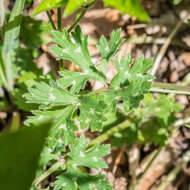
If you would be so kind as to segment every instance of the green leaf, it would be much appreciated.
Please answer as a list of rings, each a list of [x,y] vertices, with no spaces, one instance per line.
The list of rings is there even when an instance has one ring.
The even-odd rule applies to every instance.
[[[177,5],[183,0],[173,0],[173,4],[176,5]]]
[[[68,0],[42,0],[42,1],[38,6],[33,13],[34,16],[40,13],[41,12],[53,9],[53,8],[57,8],[62,7],[66,5]]]
[[[72,117],[74,110],[74,106],[72,105],[69,106],[63,109],[51,110],[46,111],[46,110],[40,111],[42,110],[38,110],[31,112],[35,115],[28,117],[28,118],[25,122],[26,125],[35,124],[35,125],[46,121],[51,119],[52,120],[53,120],[52,126],[53,125],[51,132],[50,130],[50,135],[51,147],[56,145],[57,141],[62,141],[62,140],[64,136],[64,143],[65,145],[69,144],[73,144],[75,141],[75,136],[74,132],[78,129],[73,120],[72,121]]]
[[[80,175],[80,179],[79,177],[77,181],[79,188],[79,190],[90,190],[94,189],[101,190],[112,190],[112,189],[108,182],[104,180],[105,176],[103,175],[94,175],[96,176],[89,175],[85,173],[82,173],[81,171]]]
[[[165,125],[169,125],[170,118],[173,113],[176,113],[181,111],[181,109],[182,109],[180,104],[176,103],[174,98],[169,96],[162,95],[162,94],[158,96],[155,99],[154,96],[151,94],[146,94],[144,98],[142,103],[142,107],[140,107],[134,110],[136,115],[140,118],[144,119],[145,120],[149,117],[153,117],[153,116],[161,120],[162,120]],[[166,103],[167,101],[167,105]]]
[[[84,129],[88,127],[89,124],[92,131],[101,131],[102,129],[102,122],[106,120],[104,116],[104,114],[106,111],[107,106],[103,100],[101,95],[95,94],[90,94],[90,95],[82,97],[80,105],[80,112],[79,119],[81,128]]]
[[[22,86],[21,88],[21,86],[18,88],[14,88],[13,92],[12,90],[13,101],[14,99],[14,104],[18,106],[19,109],[26,111],[30,111],[38,108],[38,106],[34,104],[25,103],[27,102],[25,101],[27,100],[23,99],[23,94],[27,92],[27,89],[26,88]]]
[[[63,13],[67,16],[70,15],[72,13],[83,6],[84,6],[93,2],[95,0],[68,0],[68,1],[65,12]]]
[[[0,135],[0,179],[1,177],[0,189],[4,189],[9,190],[16,189],[20,190],[29,189],[35,176],[35,173],[38,166],[39,157],[50,128],[49,124],[44,124],[40,126],[36,126],[29,128],[23,128],[18,131],[14,133],[8,133]]]
[[[41,20],[36,20],[28,16],[23,16],[22,21],[20,35],[21,40],[26,44],[27,48],[30,48],[30,52],[31,50],[32,49],[37,48],[42,44],[44,44],[50,42],[51,38],[51,37],[47,35],[51,34],[51,31],[52,29],[51,24],[49,24]]]
[[[1,0],[0,3],[0,30],[1,28],[4,24],[5,16],[4,2],[4,0]]]
[[[75,187],[75,182],[73,178],[77,176],[76,173],[74,174],[71,172],[66,172],[58,176],[56,181],[55,184],[55,190],[62,190],[66,189],[73,190],[77,190],[76,185]]]
[[[71,93],[77,93],[82,89],[84,89],[85,85],[85,84],[89,79],[94,78],[92,77],[94,76],[89,73],[75,72],[73,72],[67,70],[61,71],[59,73],[61,77],[61,78],[57,80],[58,87],[59,85],[60,87],[65,89],[66,88],[72,86],[70,90]]]
[[[74,145],[70,145],[70,150],[72,151],[68,153],[68,155],[72,160],[72,164],[79,166],[85,166],[91,168],[97,169],[102,168],[107,168],[107,164],[106,163],[101,157],[108,155],[110,153],[109,148],[110,148],[109,145],[97,145],[92,148],[93,149],[87,150],[88,146],[88,142],[83,135],[76,141],[78,142]]]
[[[6,78],[6,84],[4,84],[9,91],[11,91],[13,88],[13,74],[11,57],[15,48],[15,45],[17,41],[20,31],[20,27],[21,23],[23,10],[25,2],[25,0],[16,0],[12,11],[11,12],[11,13],[8,24],[5,30],[4,40],[3,45],[2,54],[3,62],[5,70]]]
[[[30,91],[23,96],[26,98],[28,103],[32,103],[39,104],[47,106],[47,105],[54,106],[67,105],[71,104],[75,104],[79,103],[79,100],[77,96],[72,94],[65,90],[57,86],[57,84],[53,81],[51,81],[50,84],[43,82],[36,83],[35,86],[37,88],[29,88],[28,91]]]
[[[138,139],[142,144],[142,142],[147,144],[153,142],[157,145],[159,144],[163,145],[168,139],[168,133],[169,135],[171,129],[170,127],[176,120],[175,116],[174,118],[174,113],[178,113],[181,109],[181,105],[177,103],[175,103],[175,101],[174,97],[167,96],[163,95],[157,95],[156,97],[151,94],[146,94],[139,108],[133,110],[136,117],[138,117],[138,121],[137,124],[139,127],[138,135]],[[140,126],[144,126],[141,129]]]
[[[102,37],[100,38],[98,48],[101,54],[103,60],[104,59],[108,60],[112,57],[115,56],[118,51],[119,51],[119,47],[124,41],[125,40],[120,37],[121,35],[121,29],[116,30],[118,31],[113,31],[111,34],[111,35],[110,39],[109,44],[107,40],[104,36],[100,36]]]
[[[97,46],[101,54],[102,59],[98,65],[97,67],[105,74],[106,74],[107,70],[107,66],[111,58],[116,55],[119,50],[119,46],[124,42],[124,39],[121,39],[121,29],[116,30],[118,31],[113,31],[111,34],[110,40],[108,44],[108,42],[107,39],[103,36],[102,35],[99,41],[99,45]]]
[[[92,62],[88,49],[88,45],[87,36],[84,36],[79,26],[75,27],[75,32],[72,33],[72,37],[71,39],[66,29],[63,30],[63,32],[56,31],[55,30],[53,34],[54,38],[54,42],[58,44],[61,47],[55,46],[50,48],[58,57],[58,59],[65,59],[70,61],[74,63],[80,67],[82,69],[83,69],[85,74],[90,74],[91,78],[97,80],[104,82],[105,82],[105,76],[100,72],[96,69]]]
[[[110,6],[119,10],[123,13],[126,13],[132,16],[136,16],[139,20],[144,21],[148,21],[149,19],[149,17],[147,13],[140,4],[139,1],[140,0],[116,0],[118,1],[112,0],[104,0],[105,7],[106,6]]]
[[[105,176],[103,175],[97,175],[93,176],[82,172],[79,170],[71,168],[69,168],[68,171],[58,176],[56,181],[55,184],[55,190],[63,190],[67,189],[72,190],[77,190],[75,183],[77,184],[79,190],[94,190],[92,189],[101,190],[110,190],[112,189],[108,182],[104,181]]]
[[[127,60],[126,61],[125,57],[122,57],[120,63],[119,61],[115,61],[115,65],[118,71],[118,73],[112,80],[110,85],[113,90],[116,94],[117,95],[115,96],[124,101],[124,104],[126,108],[126,111],[134,107],[138,106],[141,99],[143,99],[143,95],[148,92],[151,86],[151,84],[150,80],[153,79],[153,76],[146,74],[150,69],[152,66],[152,59],[145,59],[145,61],[143,57],[138,58],[131,68],[132,60],[131,58],[128,54]],[[120,89],[123,88],[125,89]]]

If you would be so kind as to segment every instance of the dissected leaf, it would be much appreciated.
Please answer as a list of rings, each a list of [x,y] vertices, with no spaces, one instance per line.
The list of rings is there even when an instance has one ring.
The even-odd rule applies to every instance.
[[[58,57],[58,59],[65,59],[70,61],[74,63],[84,70],[84,73],[88,74],[92,77],[90,78],[104,82],[105,82],[105,76],[100,72],[96,69],[92,62],[88,49],[87,36],[84,36],[81,31],[80,27],[78,26],[72,34],[72,38],[71,39],[66,29],[63,30],[63,32],[56,31],[53,33],[54,39],[54,41],[61,47],[55,46],[50,48]]]
[[[118,73],[112,80],[110,85],[111,87],[115,92],[118,98],[119,98],[124,101],[124,104],[126,108],[126,110],[130,109],[133,107],[137,107],[141,99],[142,100],[143,99],[143,95],[148,92],[151,86],[151,81],[149,80],[153,79],[153,76],[146,74],[150,69],[152,66],[152,59],[145,59],[142,57],[138,58],[131,68],[132,60],[131,58],[128,54],[127,61],[124,56],[123,58],[122,56],[120,63],[119,61],[115,61],[115,65],[118,71]],[[124,88],[125,89],[120,89],[120,88]]]
[[[111,58],[116,55],[119,50],[119,46],[123,43],[124,39],[121,39],[121,29],[116,30],[118,31],[113,31],[111,34],[111,35],[109,43],[108,43],[107,39],[103,36],[100,38],[98,48],[101,54],[102,59],[98,65],[98,67],[105,75],[107,71],[107,66]]]
[[[175,99],[172,97],[168,97],[164,95],[160,95],[155,98],[154,98],[152,94],[146,94],[142,103],[142,107],[140,107],[134,110],[136,115],[140,118],[144,119],[145,121],[149,116],[153,117],[153,116],[163,121],[165,125],[169,125],[170,117],[173,113],[179,112],[181,109],[181,105],[177,103],[175,103]]]
[[[74,131],[76,131],[78,129],[73,120],[72,119],[73,112],[74,110],[74,106],[71,105],[63,109],[51,110],[46,111],[46,110],[41,111],[39,110],[31,112],[35,115],[34,116],[30,116],[25,122],[26,125],[34,124],[38,124],[46,121],[51,119],[52,121],[53,119],[53,126],[51,131],[50,132],[50,141],[51,147],[58,142],[56,141],[63,139],[64,136],[64,144],[72,144],[75,142],[75,138]]]
[[[107,164],[106,163],[101,157],[105,156],[110,153],[109,149],[109,145],[95,145],[92,149],[88,150],[87,151],[88,146],[88,142],[83,135],[76,141],[78,142],[74,145],[70,145],[70,150],[72,151],[68,153],[69,156],[72,160],[72,164],[74,164],[78,166],[85,166],[91,168],[97,169],[102,168],[107,168]]]
[[[79,103],[79,100],[77,96],[72,94],[65,90],[59,87],[53,81],[49,84],[48,84],[44,82],[36,83],[35,86],[37,88],[29,88],[28,91],[30,91],[23,96],[27,99],[27,102],[32,103],[34,103],[44,105],[50,105],[55,106],[64,105],[75,104]]]
[[[98,48],[101,53],[102,60],[103,59],[104,59],[108,60],[115,55],[117,55],[115,54],[119,51],[119,47],[123,42],[125,40],[120,37],[121,35],[121,29],[116,30],[118,31],[113,31],[111,34],[111,35],[110,39],[109,44],[107,40],[104,36],[100,36],[102,37],[100,38]]]
[[[0,137],[0,178],[1,180],[0,185],[0,189],[12,190],[13,189],[24,190],[29,189],[34,178],[38,165],[39,157],[43,147],[50,128],[50,124],[44,124],[40,126],[36,126],[29,128],[24,128],[14,133],[2,134]]]
[[[94,190],[92,189],[101,190],[110,190],[112,189],[108,182],[107,182],[104,180],[105,176],[103,175],[97,175],[93,176],[82,172],[79,170],[71,168],[68,168],[70,169],[66,172],[57,177],[57,179],[55,183],[55,190],[63,190],[67,189],[72,190],[77,190],[75,183],[77,184],[79,190]]]
[[[33,13],[33,15],[36,15],[40,13],[41,12],[53,9],[54,8],[62,7],[66,5],[68,0],[42,0],[42,1],[38,6]]]
[[[139,1],[140,0],[116,0],[118,1],[114,0],[104,0],[105,7],[106,6],[110,6],[119,10],[123,13],[126,13],[133,16],[136,16],[139,20],[144,21],[148,21],[149,19],[149,17],[147,13],[140,4]]]
[[[85,129],[89,124],[92,131],[101,131],[102,129],[102,124],[105,119],[104,114],[106,111],[107,106],[102,100],[102,96],[100,95],[93,94],[86,96],[82,97],[80,105],[80,112],[79,119],[81,128],[84,129]]]
[[[57,80],[58,87],[59,85],[60,87],[65,89],[66,88],[72,86],[70,90],[71,93],[77,93],[82,89],[85,87],[85,83],[90,79],[93,78],[93,74],[92,76],[90,73],[74,72],[69,71],[65,70],[64,71],[60,71],[59,73],[61,77],[61,78]]]

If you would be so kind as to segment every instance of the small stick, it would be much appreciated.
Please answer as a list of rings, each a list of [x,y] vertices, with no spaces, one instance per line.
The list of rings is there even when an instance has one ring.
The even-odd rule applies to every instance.
[[[160,63],[163,57],[167,50],[169,45],[171,42],[173,38],[176,34],[178,30],[181,26],[184,23],[182,22],[184,21],[180,20],[171,33],[168,37],[165,43],[161,48],[155,59],[153,67],[150,73],[153,75],[155,75],[159,66]]]
[[[125,146],[123,145],[120,151],[119,152],[119,153],[116,158],[114,163],[114,167],[113,168],[112,173],[115,175],[117,168],[120,162],[122,157],[125,150]]]
[[[158,190],[165,190],[166,187],[175,179],[177,175],[181,170],[181,169],[185,163],[188,163],[186,162],[190,161],[190,151],[187,151],[183,156],[179,164],[177,164],[177,165],[168,175],[165,180],[161,183],[157,189]]]

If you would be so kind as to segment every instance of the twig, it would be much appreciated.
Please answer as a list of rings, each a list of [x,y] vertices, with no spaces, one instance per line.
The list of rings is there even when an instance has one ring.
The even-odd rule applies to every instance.
[[[94,1],[85,7],[84,8],[82,12],[78,18],[76,20],[70,27],[68,30],[69,34],[73,29],[74,28],[75,28],[77,24],[78,24],[85,14],[88,9],[89,8],[98,0],[94,0]]]
[[[113,168],[112,173],[115,175],[117,168],[120,162],[126,147],[124,146],[126,145],[123,145],[120,151],[119,152],[119,153],[116,158],[114,164]]]
[[[161,48],[155,59],[153,67],[150,73],[153,75],[155,75],[159,66],[160,63],[162,59],[168,48],[168,47],[176,33],[183,23],[183,22],[184,21],[180,20],[171,33],[168,37],[165,43]]]
[[[189,160],[190,162],[190,151],[187,151],[183,156],[179,164],[177,164],[177,165],[168,175],[165,180],[161,183],[157,189],[158,190],[165,190],[166,187],[175,179],[177,175],[180,171],[184,164],[188,162]]]
[[[137,29],[146,28],[147,26],[147,24],[137,24],[133,25],[129,25],[128,24],[127,29]]]
[[[129,37],[131,38],[126,37],[126,42],[137,44],[149,44],[154,43],[159,45],[163,45],[166,41],[167,38],[156,38],[149,36],[146,37],[142,36],[137,36],[133,37]],[[190,49],[190,47],[189,47],[184,43],[179,40],[172,40],[170,44],[175,46],[179,46],[185,49],[189,49],[188,50]]]
[[[152,158],[146,166],[146,168],[144,170],[137,179],[136,183],[133,185],[132,186],[130,189],[133,190],[135,190],[139,184],[141,179],[142,179],[142,178],[146,173],[154,161],[160,153],[164,148],[164,146],[160,146]]]

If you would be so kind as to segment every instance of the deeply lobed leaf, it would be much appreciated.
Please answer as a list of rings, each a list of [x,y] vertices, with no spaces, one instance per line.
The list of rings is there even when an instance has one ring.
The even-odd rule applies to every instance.
[[[38,82],[40,83],[36,83],[35,86],[37,88],[29,88],[28,91],[30,91],[23,96],[27,99],[27,100],[29,103],[33,103],[37,104],[46,105],[56,106],[65,105],[75,104],[79,103],[79,100],[77,96],[70,93],[62,88],[59,87],[55,84],[57,83],[52,82],[49,84],[48,84],[44,82]]]
[[[85,166],[91,168],[97,169],[102,168],[107,168],[107,164],[105,162],[101,157],[105,156],[105,155],[109,154],[109,145],[98,145],[94,146],[91,150],[87,150],[88,144],[88,142],[83,135],[76,141],[78,142],[74,145],[72,145],[70,146],[71,152],[67,154],[69,155],[69,156],[72,160],[72,164],[79,166]]]
[[[84,173],[77,169],[72,168],[68,168],[70,169],[66,172],[58,176],[56,181],[55,184],[55,190],[63,190],[67,189],[72,190],[77,190],[77,188],[75,184],[77,184],[79,190],[94,190],[92,189],[101,190],[110,190],[112,189],[108,182],[107,182],[104,180],[105,176],[103,175],[97,175],[93,176],[86,173]]]

